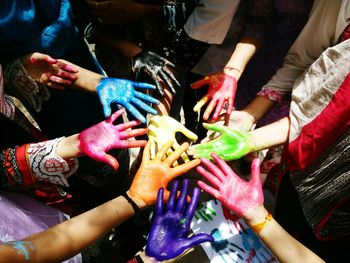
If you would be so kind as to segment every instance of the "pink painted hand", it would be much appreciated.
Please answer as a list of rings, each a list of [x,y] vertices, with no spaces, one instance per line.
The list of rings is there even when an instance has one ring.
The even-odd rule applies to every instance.
[[[207,159],[203,158],[201,160],[208,169],[209,171],[205,170],[202,166],[197,167],[197,171],[202,175],[210,182],[212,186],[210,186],[202,181],[199,181],[198,184],[202,189],[219,200],[227,208],[235,212],[238,216],[242,216],[250,210],[262,205],[264,200],[260,175],[260,163],[259,159],[255,159],[252,163],[251,170],[251,180],[247,182],[239,177],[221,158],[212,152],[211,157],[216,161],[216,165],[211,162]]]
[[[77,77],[75,74],[79,71],[69,64],[61,62],[51,57],[51,56],[36,52],[24,56],[21,58],[23,65],[30,76],[37,82],[48,86],[53,88],[62,89],[73,84],[76,81]]]
[[[204,120],[208,120],[215,107],[216,107],[215,111],[212,117],[213,120],[217,120],[221,112],[224,107],[225,103],[228,103],[227,108],[227,115],[230,115],[233,109],[237,85],[237,81],[235,77],[229,75],[222,72],[221,73],[213,74],[206,77],[192,84],[191,86],[193,89],[197,89],[207,84],[209,87],[208,93],[196,104],[193,110],[196,112],[200,110],[202,106],[211,100],[204,113],[203,118]]]
[[[85,130],[79,134],[79,147],[80,153],[88,156],[97,161],[108,163],[116,170],[119,166],[118,161],[111,155],[106,153],[108,150],[125,148],[142,147],[146,145],[148,141],[142,140],[126,140],[136,136],[145,135],[147,132],[147,128],[142,128],[131,130],[126,130],[141,123],[138,121],[133,121],[117,125],[112,124],[118,117],[122,115],[123,110],[119,110],[114,113],[107,119]]]

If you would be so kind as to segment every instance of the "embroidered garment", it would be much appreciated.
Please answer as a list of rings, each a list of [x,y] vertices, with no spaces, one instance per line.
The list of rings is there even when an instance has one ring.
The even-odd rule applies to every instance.
[[[11,120],[14,120],[15,116],[15,106],[13,101],[11,97],[5,94],[4,89],[4,80],[2,72],[2,68],[0,64],[0,113],[4,115]]]

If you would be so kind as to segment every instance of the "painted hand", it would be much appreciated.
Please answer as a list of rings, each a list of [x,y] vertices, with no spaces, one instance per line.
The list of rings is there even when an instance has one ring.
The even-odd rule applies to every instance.
[[[75,73],[79,72],[73,66],[59,61],[47,55],[40,53],[36,52],[24,56],[21,58],[23,65],[30,76],[37,82],[48,86],[53,88],[62,89],[73,84],[77,78]]]
[[[204,113],[203,118],[204,120],[208,120],[215,107],[216,108],[214,113],[212,117],[213,120],[217,120],[221,112],[224,107],[225,103],[228,103],[227,108],[227,115],[230,115],[233,109],[234,103],[235,93],[236,95],[237,82],[235,78],[222,72],[222,73],[213,74],[206,77],[192,84],[191,86],[193,89],[197,89],[207,84],[209,87],[208,93],[196,104],[193,110],[196,112],[200,110],[202,106],[211,100]]]
[[[118,161],[112,156],[106,153],[108,150],[115,149],[139,147],[145,146],[147,142],[144,140],[135,140],[129,141],[126,139],[142,135],[147,134],[147,129],[143,128],[132,130],[126,130],[141,123],[137,121],[132,121],[124,124],[114,125],[113,123],[123,112],[123,110],[119,110],[111,115],[109,118],[85,130],[79,134],[79,149],[81,153],[86,155],[97,161],[108,163],[116,170],[119,166]]]
[[[204,242],[210,242],[214,241],[213,237],[208,234],[201,233],[188,238],[191,223],[199,198],[200,191],[197,187],[193,191],[190,203],[186,206],[187,192],[188,194],[189,179],[184,180],[182,189],[178,199],[176,198],[179,184],[178,180],[174,183],[166,209],[163,206],[163,198],[164,190],[163,188],[159,189],[153,222],[147,242],[146,249],[146,255],[155,258],[160,261],[171,259],[177,257],[187,249]]]
[[[174,150],[178,149],[180,146],[176,140],[175,136],[176,132],[180,132],[184,134],[188,138],[193,141],[195,141],[198,139],[197,135],[190,131],[183,125],[174,119],[168,116],[155,116],[151,118],[148,128],[149,130],[148,136],[151,143],[151,158],[154,159],[156,148],[156,144],[159,149],[165,145],[168,141],[172,141]],[[190,161],[186,153],[183,153],[181,156],[185,162]],[[173,152],[170,148],[167,153],[169,156]]]
[[[219,200],[225,207],[234,211],[237,215],[241,216],[249,210],[257,207],[263,204],[264,197],[263,199],[262,185],[260,175],[260,168],[259,170],[260,163],[259,159],[255,159],[252,163],[251,170],[251,180],[247,182],[234,173],[230,167],[221,159],[215,154],[210,154],[217,164],[215,165],[207,159],[203,158],[201,160],[208,169],[209,171],[206,170],[201,166],[196,169],[202,175],[210,182],[212,186],[208,185],[202,181],[199,181],[198,184],[202,189]]]
[[[175,68],[175,65],[169,61],[165,58],[151,51],[144,51],[136,55],[132,60],[132,69],[135,75],[135,79],[138,81],[143,74],[147,74],[152,80],[156,86],[159,93],[163,97],[164,93],[162,86],[159,81],[160,78],[168,87],[172,93],[176,93],[176,88],[180,87],[180,84],[174,75],[169,69],[169,67]]]
[[[144,150],[141,166],[140,167],[136,174],[129,191],[129,195],[138,200],[142,205],[151,205],[155,203],[158,190],[162,187],[165,189],[170,181],[183,174],[200,164],[200,160],[193,160],[173,168],[172,167],[173,163],[180,157],[182,153],[186,151],[188,147],[188,143],[183,144],[175,151],[169,157],[165,158],[167,152],[172,145],[170,140],[166,145],[161,148],[156,155],[154,160],[151,160],[150,155],[150,149],[151,145],[149,141]],[[166,201],[169,196],[169,191],[165,190],[164,189]]]
[[[157,114],[157,111],[145,103],[159,104],[158,100],[150,96],[134,90],[134,86],[141,89],[155,89],[154,85],[143,83],[134,82],[129,80],[114,78],[102,78],[99,83],[97,87],[97,91],[104,110],[104,114],[107,118],[112,113],[111,104],[116,103],[121,105],[137,119],[141,121],[142,123],[146,123],[146,118],[134,107],[136,106],[145,111],[152,114]]]
[[[251,136],[248,132],[239,132],[241,131],[231,129],[227,127],[213,124],[209,124],[203,123],[203,126],[207,129],[215,132],[219,132],[221,135],[215,139],[206,143],[198,144],[192,146],[187,153],[192,154],[194,158],[207,158],[211,159],[210,154],[215,153],[223,159],[227,161],[232,160],[238,159],[255,150],[256,147],[252,141]]]

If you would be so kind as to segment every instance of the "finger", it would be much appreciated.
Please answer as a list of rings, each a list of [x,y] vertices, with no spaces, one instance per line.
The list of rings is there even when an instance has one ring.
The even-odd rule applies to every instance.
[[[223,160],[216,154],[215,153],[211,153],[211,157],[215,160],[216,164],[220,167],[221,171],[223,171],[224,175],[227,175],[233,173],[233,171],[227,163]],[[203,163],[203,160],[202,161]]]
[[[227,113],[225,114],[230,115],[232,113],[234,106],[234,100],[235,96],[231,97],[229,97],[228,102]]]
[[[150,149],[150,158],[153,160],[155,158],[156,154],[156,144],[154,140],[150,140],[149,142],[151,146]]]
[[[185,215],[187,220],[185,220],[189,223],[191,222],[195,212],[198,202],[200,193],[200,189],[196,187],[193,190],[190,202],[186,210]]]
[[[189,139],[193,141],[196,141],[198,138],[198,136],[194,133],[188,129],[183,125],[179,123],[176,128],[176,131],[178,131],[182,133]]]
[[[145,140],[129,140],[125,142],[125,148],[135,148],[144,147],[147,143],[147,141]]]
[[[34,65],[38,65],[43,63],[45,62],[51,65],[57,63],[57,60],[48,55],[37,52],[35,52],[31,57],[29,63]]]
[[[217,199],[219,199],[220,195],[219,191],[218,191],[212,187],[208,185],[202,181],[198,181],[198,183],[199,187],[212,196]]]
[[[190,170],[199,165],[200,164],[200,160],[196,159],[178,166],[174,168],[172,168],[172,173],[170,174],[170,178],[172,179],[176,178],[176,177],[186,173]]]
[[[206,242],[213,242],[214,240],[214,238],[210,235],[205,233],[201,233],[196,235],[195,235],[183,241],[182,240],[181,246],[183,250],[185,250],[193,247],[199,244]]]
[[[72,65],[64,63],[61,64],[63,64],[62,67],[60,63],[60,68],[65,71],[72,73],[77,73],[80,71]]]
[[[113,7],[112,6],[112,5],[111,1],[99,1],[89,0],[85,0],[86,3],[91,11],[94,10],[103,10],[109,8]]]
[[[156,99],[151,96],[141,93],[143,92],[135,91],[135,97],[143,100],[143,101],[158,105],[160,102],[160,101]]]
[[[214,176],[214,175],[210,173],[201,166],[198,166],[196,169],[197,172],[199,173],[209,181],[215,188],[220,189],[221,183],[218,178]]]
[[[209,98],[209,97],[210,96],[206,95],[200,99],[194,107],[193,110],[194,112],[198,112],[203,106],[204,105],[208,102]]]
[[[203,118],[204,120],[208,120],[217,103],[217,101],[212,100],[207,107],[203,115]]]
[[[159,74],[161,78],[165,83],[171,91],[174,95],[175,93],[175,89],[171,81],[171,80],[164,72],[160,71],[159,70]]]
[[[137,126],[141,124],[141,122],[136,120],[132,120],[134,121],[130,121],[122,124],[118,124],[116,127],[118,131],[123,131],[133,127]]]
[[[176,212],[177,212],[182,214],[185,208],[186,200],[187,200],[187,196],[189,185],[189,181],[188,179],[184,179],[182,185],[181,193],[177,201],[176,208]]]
[[[169,211],[174,211],[175,207],[176,200],[177,194],[179,183],[179,181],[175,181],[173,185],[171,190],[169,199],[167,205],[168,212]]]
[[[136,129],[128,131],[124,131],[120,133],[120,139],[123,140],[139,136],[147,134],[148,129],[146,128],[138,128],[140,129]]]
[[[158,111],[154,109],[145,103],[138,99],[138,98],[135,97],[131,99],[131,101],[132,103],[140,108],[145,111],[154,115],[157,115]]]
[[[45,84],[50,87],[55,89],[62,90],[66,89],[66,86],[64,86],[60,84],[58,84],[50,81]]]
[[[77,77],[75,74],[68,72],[65,71],[61,69],[57,68],[54,71],[54,75],[65,79],[67,80],[76,81]]]
[[[207,159],[205,158],[201,158],[201,162],[207,167],[209,171],[213,174],[222,182],[224,182],[226,179],[226,177],[224,173],[213,163]]]
[[[207,77],[204,78],[195,82],[191,84],[191,88],[193,89],[197,89],[205,85],[208,85],[210,83],[210,79]]]
[[[223,99],[219,100],[219,101],[217,105],[214,113],[212,117],[212,118],[215,122],[218,118],[224,106],[225,102],[225,101],[226,100]]]
[[[105,118],[109,117],[110,116],[112,112],[110,104],[105,103],[107,102],[101,101],[103,108],[103,110]]]
[[[214,132],[219,132],[221,134],[225,132],[227,128],[223,126],[215,124],[213,124],[203,123],[203,127],[207,129],[207,130],[216,131]]]
[[[142,161],[144,163],[148,161],[149,159],[150,161],[150,154],[151,142],[149,141],[146,145],[143,152]]]
[[[141,82],[133,82],[133,85],[138,88],[143,89],[156,89],[155,85],[147,83]]]
[[[163,68],[164,73],[173,81],[171,82],[174,82],[177,87],[180,87],[181,85],[171,70],[170,70],[166,67],[168,66],[172,66],[168,64],[165,65],[168,65],[164,67]]]
[[[64,79],[61,78],[53,75],[51,75],[48,79],[52,82],[65,86],[71,86],[73,84],[72,81]]]
[[[113,123],[117,118],[123,114],[124,110],[122,109],[119,110],[115,112],[107,119],[106,120],[107,123]]]
[[[105,153],[104,157],[99,161],[101,161],[106,163],[110,165],[115,169],[113,170],[117,170],[119,166],[119,163],[118,162],[113,156],[106,153]]]
[[[164,188],[159,188],[157,196],[157,200],[155,208],[155,217],[156,217],[163,214],[164,212],[163,206],[163,202]]]
[[[134,117],[140,121],[145,124],[146,123],[146,119],[132,104],[128,103],[125,105],[123,105],[129,113],[133,115]]]
[[[158,151],[155,157],[156,160],[161,161],[162,161],[168,151],[173,144],[173,141],[168,141],[160,150],[158,146]]]
[[[42,57],[43,59],[44,60],[48,63],[51,64],[53,64],[57,63],[57,60],[48,55],[40,54],[44,56]]]
[[[251,165],[251,178],[250,183],[254,185],[260,186],[263,184],[261,184],[260,167],[260,162],[259,158],[255,158],[257,159],[254,159]]]
[[[188,143],[184,143],[174,151],[174,153],[169,156],[165,161],[169,166],[172,166],[174,162],[178,160],[180,158],[181,154],[185,152],[188,149],[189,145]]]
[[[155,84],[158,91],[163,98],[164,94],[163,88],[160,83],[155,73],[153,72],[151,73],[150,74],[150,75],[152,79]],[[150,98],[154,99],[153,97]]]

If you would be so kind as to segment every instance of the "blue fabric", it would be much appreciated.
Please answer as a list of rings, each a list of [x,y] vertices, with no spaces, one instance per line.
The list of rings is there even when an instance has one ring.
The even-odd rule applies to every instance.
[[[69,0],[0,0],[0,54],[1,58],[14,58],[35,51],[49,54],[54,57],[63,57],[69,50],[79,37],[79,33],[74,24],[74,19],[71,6]]]

